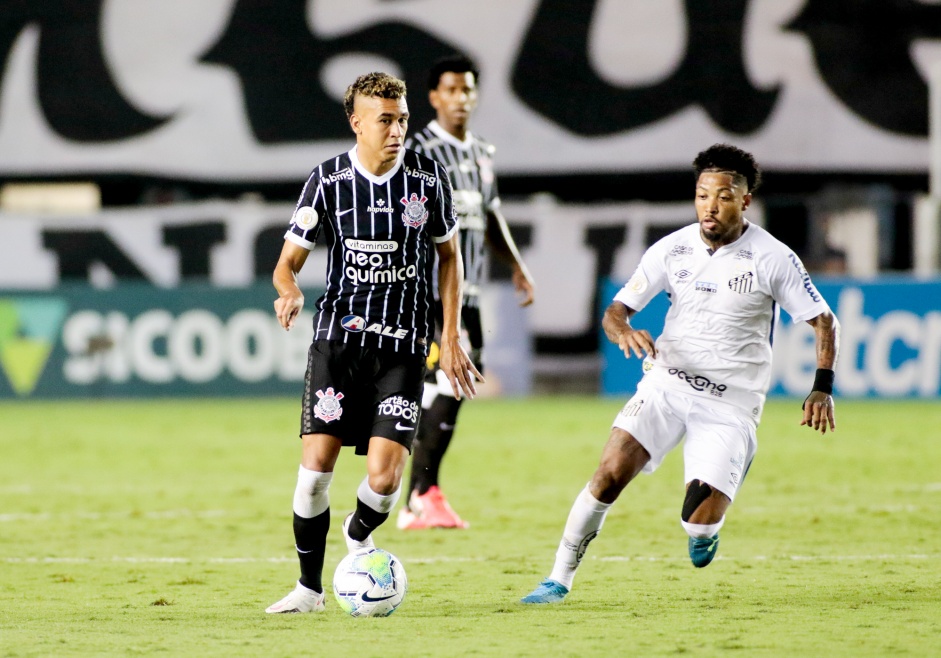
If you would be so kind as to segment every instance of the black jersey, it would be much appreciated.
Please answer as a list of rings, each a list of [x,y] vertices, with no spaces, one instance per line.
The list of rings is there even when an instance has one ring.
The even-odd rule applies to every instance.
[[[432,159],[404,148],[395,167],[380,177],[366,171],[358,161],[355,148],[316,167],[305,184],[285,238],[309,250],[319,241],[329,249],[326,293],[315,303],[319,311],[314,320],[314,339],[336,340],[371,347],[424,354],[433,337],[434,321],[433,271],[437,256],[433,244],[448,241],[458,228],[452,203],[450,183],[444,168]]]
[[[445,131],[436,121],[432,122],[405,142],[407,146],[445,165],[452,184],[455,211],[459,220],[465,276],[464,291],[464,306],[478,307],[479,287],[485,275],[487,251],[485,242],[488,212],[498,207],[500,203],[492,159],[495,147],[469,132],[463,142]]]

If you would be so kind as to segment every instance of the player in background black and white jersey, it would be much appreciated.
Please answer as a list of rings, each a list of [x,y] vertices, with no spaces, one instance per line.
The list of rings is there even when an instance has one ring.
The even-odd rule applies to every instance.
[[[467,57],[455,56],[437,61],[430,70],[428,81],[430,103],[436,111],[437,119],[408,139],[407,146],[445,165],[452,184],[454,205],[459,222],[464,269],[462,324],[473,361],[482,370],[481,353],[483,345],[479,298],[480,287],[486,275],[488,247],[512,268],[512,278],[523,307],[533,302],[534,285],[502,215],[493,164],[494,147],[469,130],[469,123],[478,101],[478,71]],[[417,529],[432,527],[463,528],[468,526],[452,509],[439,485],[439,469],[453,435],[462,399],[454,394],[444,372],[436,367],[437,349],[433,346],[424,391],[420,426],[413,445],[409,495],[398,519],[398,528]]]
[[[832,389],[839,346],[839,323],[794,252],[760,227],[747,221],[744,215],[761,180],[760,170],[752,155],[731,145],[717,144],[698,154],[693,163],[696,181],[694,206],[699,220],[659,240],[645,252],[629,282],[619,291],[603,317],[604,333],[627,357],[644,355],[644,375],[635,394],[616,417],[596,471],[571,507],[550,575],[521,601],[527,604],[560,604],[571,590],[575,574],[590,542],[599,534],[609,510],[624,489],[641,472],[653,472],[669,452],[682,441],[686,488],[680,516],[692,564],[699,568],[709,565],[717,553],[720,527],[757,451],[757,429],[771,378],[772,342],[779,304],[795,322],[806,322],[814,329],[817,361],[816,379],[804,403],[801,424],[823,433],[835,429]],[[671,303],[661,335],[654,342],[649,332],[632,328],[630,319],[661,292],[667,292]]]
[[[306,182],[272,278],[279,297],[274,303],[279,324],[290,331],[305,302],[295,279],[315,242],[323,242],[329,251],[326,293],[316,302],[315,335],[309,352],[301,417],[302,455],[293,502],[293,527],[301,574],[295,588],[283,599],[267,608],[268,613],[316,612],[324,609],[323,564],[330,519],[329,488],[342,445],[347,445],[366,455],[367,475],[358,488],[356,508],[343,522],[343,534],[349,551],[374,545],[371,532],[386,520],[399,497],[402,476],[417,423],[426,358],[434,327],[433,268],[437,254],[438,291],[444,319],[439,359],[453,389],[473,398],[479,373],[460,343],[460,290],[463,271],[448,175],[435,161],[404,148],[408,117],[405,83],[385,73],[371,73],[359,77],[346,91],[344,106],[357,143],[353,149],[319,165]]]

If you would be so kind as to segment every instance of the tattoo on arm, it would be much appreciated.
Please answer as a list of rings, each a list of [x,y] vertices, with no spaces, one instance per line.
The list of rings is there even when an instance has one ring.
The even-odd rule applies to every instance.
[[[838,359],[840,326],[838,320],[830,311],[819,315],[808,322],[815,330],[817,367],[830,370],[834,369]]]

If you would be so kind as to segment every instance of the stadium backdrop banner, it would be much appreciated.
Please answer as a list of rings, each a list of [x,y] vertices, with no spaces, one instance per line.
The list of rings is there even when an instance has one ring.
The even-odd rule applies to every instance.
[[[436,57],[458,51],[473,57],[481,67],[481,108],[474,127],[498,146],[497,171],[516,175],[687,170],[690,154],[716,141],[732,141],[758,154],[767,170],[923,173],[928,165],[928,68],[941,40],[941,5],[935,0],[657,0],[500,0],[396,2],[385,0],[225,0],[138,2],[8,0],[0,9],[0,60],[5,61],[0,86],[0,176],[118,173],[218,181],[293,181],[303,178],[311,166],[349,148],[353,140],[340,103],[346,87],[358,74],[379,69],[401,75],[409,85],[413,127],[432,118],[425,95],[425,71]],[[716,84],[733,93],[716,93]]]
[[[256,202],[206,202],[110,209],[85,215],[20,214],[0,213],[0,289],[55,289],[63,283],[83,283],[98,287],[137,282],[168,288],[187,283],[209,283],[223,288],[248,286],[257,281],[269,281],[279,255],[294,205]],[[544,195],[525,202],[506,202],[503,209],[539,288],[552,294],[538,294],[532,307],[526,309],[527,325],[535,336],[537,351],[596,353],[597,347],[597,308],[598,282],[607,277],[627,279],[647,245],[667,232],[696,220],[692,202],[652,204],[638,203],[561,204]],[[327,250],[321,246],[314,247],[297,280],[306,287],[322,287],[327,266]],[[763,224],[760,202],[749,208],[749,221]],[[509,270],[494,265],[493,280],[509,281]]]
[[[941,314],[936,300],[941,299],[941,280],[923,281],[900,277],[865,281],[821,279],[815,282],[820,292],[831,305],[841,322],[841,352],[836,371],[835,395],[846,397],[937,398],[941,393]],[[769,395],[805,397],[812,386],[816,366],[813,330],[806,323],[794,324],[783,311],[775,330],[772,386]],[[641,377],[641,367],[638,359],[625,360],[623,353],[607,340],[602,340],[603,363],[602,390],[609,395],[631,395]],[[655,336],[660,334],[669,302],[662,293],[634,318],[634,326],[647,329]],[[614,297],[620,285],[608,281],[604,287],[605,305]]]

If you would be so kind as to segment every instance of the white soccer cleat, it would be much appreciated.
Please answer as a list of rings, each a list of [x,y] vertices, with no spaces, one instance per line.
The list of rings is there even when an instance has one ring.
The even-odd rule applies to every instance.
[[[294,590],[281,600],[266,609],[266,613],[272,614],[317,612],[325,610],[325,594],[316,592],[302,585],[298,582]]]
[[[376,548],[371,533],[364,541],[358,541],[351,538],[348,533],[348,529],[353,515],[351,512],[344,520],[342,528],[343,534],[349,553],[353,553],[361,549]]]

